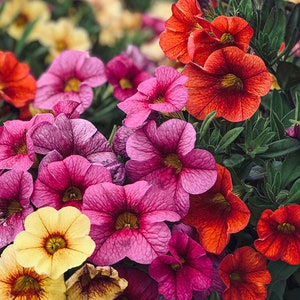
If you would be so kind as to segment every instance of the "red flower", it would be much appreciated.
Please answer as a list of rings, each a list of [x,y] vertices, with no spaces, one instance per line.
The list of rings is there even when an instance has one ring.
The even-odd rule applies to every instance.
[[[224,257],[219,268],[219,273],[226,286],[223,296],[223,300],[261,300],[266,299],[267,293],[266,284],[270,283],[272,277],[266,267],[266,259],[259,253],[247,246],[235,250],[234,254],[230,254]]]
[[[214,51],[208,58],[205,63],[204,67],[200,67],[194,64],[190,64],[184,69],[183,74],[189,77],[186,83],[189,92],[189,96],[186,108],[189,113],[199,120],[203,120],[207,114],[213,111],[217,112],[216,117],[222,117],[227,120],[233,122],[237,122],[245,120],[249,118],[255,113],[259,106],[260,102],[260,96],[267,94],[271,86],[271,78],[263,61],[260,57],[246,53],[233,45],[225,48]]]
[[[182,223],[195,227],[198,231],[200,243],[206,251],[217,254],[221,253],[229,242],[230,234],[241,231],[248,223],[250,216],[250,211],[241,199],[232,192],[232,184],[230,172],[224,167],[220,165],[217,165],[218,176],[215,184],[210,190],[202,194],[196,195],[190,195],[190,208],[188,214],[183,218]]]
[[[300,205],[296,204],[292,204],[288,206],[281,207],[274,211],[268,209],[263,212],[257,224],[257,231],[259,238],[254,243],[255,248],[269,259],[272,260],[276,260],[280,259],[291,265],[296,265],[300,264],[300,221],[299,217],[300,213]]]
[[[211,32],[201,31],[195,31],[191,34],[191,38],[188,46],[189,54],[197,64],[203,65],[208,57],[213,51],[226,47],[231,46],[235,46],[246,52],[247,50],[254,31],[247,21],[242,18],[234,16],[232,17],[223,16],[219,16],[212,21],[211,26]]]
[[[203,13],[202,12],[197,0],[179,0],[176,4],[172,4],[172,16],[166,21],[165,25],[166,29],[160,36],[160,45],[166,56],[170,59],[177,59],[181,62],[185,64],[191,61],[191,57],[189,56],[187,47],[189,38],[193,31],[202,30],[203,27],[208,28],[210,27],[210,22],[201,17]]]
[[[34,98],[36,90],[36,81],[34,77],[30,75],[30,71],[28,65],[19,62],[13,53],[9,52],[4,52],[0,51],[0,98],[18,108],[24,107],[28,102]]]

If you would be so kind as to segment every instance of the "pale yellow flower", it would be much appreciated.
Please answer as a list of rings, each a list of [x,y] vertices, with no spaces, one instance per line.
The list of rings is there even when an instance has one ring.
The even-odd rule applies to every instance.
[[[67,298],[70,300],[87,300],[85,299],[94,300],[100,299],[103,300],[107,300],[114,299],[124,291],[128,284],[126,280],[118,277],[118,272],[110,266],[96,267],[94,265],[86,263],[85,265],[76,272],[66,281],[67,291]]]
[[[51,61],[63,51],[66,50],[76,50],[85,51],[90,50],[91,46],[91,42],[87,32],[84,28],[75,26],[75,24],[69,19],[65,18],[61,18],[55,21],[50,21],[44,24],[44,26],[40,28],[41,32],[40,39],[39,38],[40,43],[49,48],[50,58],[49,56],[49,61]]]
[[[0,259],[0,300],[6,300],[10,299],[19,300],[62,300],[66,299],[65,293],[66,289],[63,276],[60,276],[58,279],[54,280],[45,275],[40,275],[32,268],[24,268],[16,262],[15,249],[13,245],[9,245],[3,252]]]
[[[69,269],[81,265],[93,252],[95,248],[95,242],[88,236],[90,229],[90,222],[89,218],[74,207],[68,206],[59,210],[49,207],[41,208],[29,215],[25,220],[24,224],[25,230],[19,233],[16,237],[14,241],[16,252],[17,261],[24,267],[33,267],[38,274],[45,274],[54,279],[56,279]]]
[[[35,24],[27,38],[28,42],[39,39],[40,31],[40,27],[45,22],[50,19],[50,12],[46,3],[42,1],[36,0],[11,0],[5,2],[4,8],[1,14],[0,23],[0,27],[7,27],[7,31],[9,35],[15,39],[20,39],[23,34],[25,29],[28,24],[36,20]]]

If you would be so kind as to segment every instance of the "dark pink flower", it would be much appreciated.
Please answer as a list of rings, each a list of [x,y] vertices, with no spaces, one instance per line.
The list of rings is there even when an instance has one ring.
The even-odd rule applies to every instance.
[[[81,156],[76,155],[72,155],[61,161],[50,162],[47,166],[40,168],[39,167],[38,176],[34,184],[34,190],[31,201],[38,208],[46,206],[54,207],[57,210],[65,206],[74,206],[81,209],[86,189],[91,185],[104,182],[111,182],[111,174],[105,167],[98,165],[92,165],[88,160]]]
[[[192,299],[192,294],[194,290],[199,291],[203,291],[210,288],[212,280],[212,263],[201,246],[201,245],[183,233],[178,232],[173,234],[169,242],[169,247],[170,255],[163,255],[159,256],[153,260],[149,267],[149,275],[159,283],[159,292],[168,300],[174,299],[179,300],[188,300]]]
[[[56,103],[65,99],[70,100],[70,99],[79,103],[78,112],[81,113],[90,106],[94,97],[92,87],[96,87],[106,82],[105,69],[104,63],[98,58],[89,56],[88,52],[73,50],[66,50],[56,57],[46,72],[41,76],[37,82],[38,86],[35,99],[33,102],[34,107],[42,109],[51,109]]]
[[[285,130],[286,134],[290,137],[298,140],[299,142],[300,140],[300,124],[295,124],[289,128]]]
[[[155,121],[150,121],[143,127],[135,131],[129,138],[126,145],[127,153],[130,159],[125,166],[128,177],[131,182],[139,180],[144,180],[157,185],[162,189],[167,190],[172,197],[169,205],[182,216],[186,214],[189,208],[189,194],[198,194],[203,193],[209,189],[216,181],[217,173],[215,160],[212,154],[205,150],[201,149],[194,149],[196,134],[194,127],[190,123],[177,119],[170,119],[162,124],[157,128]]]
[[[186,88],[184,85],[187,80],[187,77],[182,75],[172,67],[166,66],[161,66],[156,69],[154,78],[151,78],[139,84],[137,88],[137,93],[118,104],[119,108],[124,111],[127,115],[124,121],[125,126],[132,127],[137,127],[142,125],[144,121],[146,121],[152,111],[156,111],[164,113],[169,113],[178,112],[182,110],[186,103],[188,98],[188,93]]]
[[[90,218],[91,222],[91,230],[90,235],[96,244],[96,248],[90,259],[94,263],[98,265],[110,265],[118,262],[126,257],[141,264],[148,264],[156,257],[167,252],[167,243],[171,237],[170,228],[162,221],[178,221],[180,216],[169,209],[166,199],[168,195],[153,187],[144,181],[140,181],[133,184],[123,186],[115,185],[111,183],[104,183],[91,186],[85,191],[85,200],[83,204],[82,212]]]
[[[33,208],[30,203],[30,199],[33,189],[33,180],[31,174],[26,171],[14,170],[9,170],[0,176],[0,248],[5,246],[12,242],[17,234],[24,229],[24,221],[27,216],[28,215],[33,212]]]
[[[137,92],[137,86],[143,81],[152,77],[152,75],[142,70],[135,64],[134,60],[129,57],[124,53],[115,57],[107,63],[105,70],[108,82],[112,85],[114,89],[113,93],[115,98],[120,101],[123,101]]]

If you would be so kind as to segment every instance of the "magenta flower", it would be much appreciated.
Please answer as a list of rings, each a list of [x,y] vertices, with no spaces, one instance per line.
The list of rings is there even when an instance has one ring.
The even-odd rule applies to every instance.
[[[14,120],[6,121],[0,129],[0,169],[16,169],[25,171],[31,168],[35,161],[35,153],[32,139],[30,135],[30,131],[33,127],[42,122],[53,119],[51,114],[41,114],[35,116],[29,121]]]
[[[196,138],[196,134],[195,130],[191,124],[182,120],[176,119],[170,119],[157,128],[154,120],[150,121],[143,127],[135,131],[128,139],[126,146],[127,153],[130,159],[125,166],[127,175],[130,181],[144,180],[157,185],[162,189],[167,190],[171,196],[172,202],[168,204],[183,217],[189,209],[189,194],[200,194],[205,192],[215,183],[217,175],[215,159],[212,154],[205,150],[201,149],[194,149],[194,145]]]
[[[128,281],[128,285],[124,291],[115,299],[118,300],[130,299],[147,300],[157,300],[159,295],[158,290],[158,285],[156,281],[151,278],[148,274],[136,268],[116,268],[117,271],[120,278],[124,278]]]
[[[158,282],[159,286],[158,291],[168,300],[174,299],[179,300],[188,300],[192,299],[192,294],[194,290],[198,291],[202,291],[210,288],[212,279],[212,263],[206,254],[202,246],[183,233],[178,232],[173,234],[169,242],[169,250],[171,255],[163,255],[159,256],[153,260],[149,267],[149,275]]]
[[[105,72],[106,72],[107,79],[114,89],[113,93],[115,98],[120,101],[123,101],[129,97],[136,93],[138,85],[145,80],[151,78],[152,75],[148,73],[143,71],[135,64],[133,60],[124,53],[115,57],[107,63]]]
[[[85,192],[88,187],[94,184],[105,182],[111,182],[111,174],[105,167],[98,165],[92,165],[88,160],[81,156],[76,155],[72,155],[61,161],[50,162],[46,167],[39,168],[38,176],[34,184],[34,190],[31,201],[38,208],[46,206],[54,207],[57,210],[65,206],[73,206],[81,210]]]
[[[184,85],[187,80],[187,77],[182,75],[172,67],[165,66],[161,66],[156,69],[155,78],[151,78],[139,84],[137,88],[138,92],[117,105],[117,106],[127,114],[124,124],[129,127],[137,127],[142,125],[143,123],[149,116],[152,111],[156,111],[164,113],[180,112],[186,103],[188,98],[188,93],[186,88]]]
[[[33,180],[31,175],[28,171],[10,170],[0,175],[0,187],[1,185],[0,194],[0,249],[12,242],[17,234],[24,229],[24,221],[27,216],[34,211],[30,203],[30,199],[33,189]]]
[[[299,142],[300,140],[300,124],[292,124],[294,125],[289,128],[285,130],[286,134],[290,137],[298,140]]]
[[[37,83],[37,87],[36,96],[33,102],[34,107],[42,109],[51,109],[57,103],[66,99],[75,101],[81,104],[77,107],[78,113],[82,113],[87,108],[91,105],[93,98],[93,92],[92,87],[96,87],[106,82],[105,69],[104,63],[98,58],[89,56],[88,52],[84,52],[75,50],[66,50],[56,57],[48,69],[39,79]]]
[[[163,221],[178,221],[180,217],[177,213],[169,210],[166,199],[168,195],[153,187],[144,181],[140,181],[133,184],[123,186],[115,185],[111,183],[104,183],[91,186],[85,191],[85,200],[83,204],[82,212],[90,218],[91,222],[91,230],[90,235],[96,244],[96,248],[90,259],[95,265],[110,265],[118,262],[126,257],[141,264],[148,264],[158,255],[166,253],[167,249],[167,243],[171,236],[170,229]]]

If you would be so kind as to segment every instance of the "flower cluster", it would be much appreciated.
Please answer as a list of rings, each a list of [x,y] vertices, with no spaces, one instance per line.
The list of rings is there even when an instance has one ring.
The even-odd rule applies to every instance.
[[[11,0],[0,4],[0,75],[0,299],[56,299],[60,300],[85,299],[197,300],[212,299],[237,300],[292,299],[299,292],[300,238],[300,133],[300,94],[299,25],[300,5],[291,1],[204,1],[198,0],[152,1],[71,1]]]

